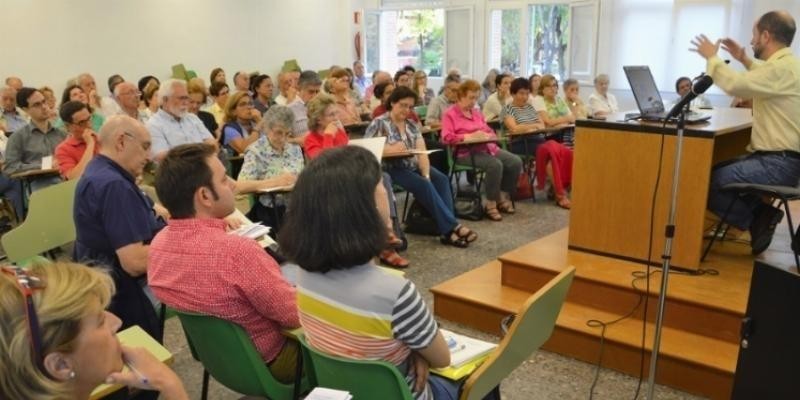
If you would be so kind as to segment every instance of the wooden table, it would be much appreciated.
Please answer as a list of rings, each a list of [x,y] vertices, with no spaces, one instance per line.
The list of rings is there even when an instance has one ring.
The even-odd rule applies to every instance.
[[[664,139],[663,161],[655,206],[651,259],[653,263],[660,264],[664,243],[664,229],[668,215],[676,143],[675,126],[670,124],[663,128],[661,123],[641,122],[622,122],[624,113],[610,114],[606,121],[582,120],[577,121],[575,151],[573,168],[572,203],[569,230],[569,248],[631,260],[647,260],[652,196],[657,177],[660,148]],[[687,126],[685,132],[677,205],[676,230],[672,258],[674,266],[687,269],[698,269],[701,257],[706,207],[712,165],[744,154],[751,137],[752,115],[749,109],[719,108],[708,112],[713,116],[710,121]]]

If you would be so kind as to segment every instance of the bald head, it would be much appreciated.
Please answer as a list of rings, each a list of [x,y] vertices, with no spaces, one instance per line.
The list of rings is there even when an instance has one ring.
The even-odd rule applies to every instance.
[[[142,123],[135,119],[126,115],[115,115],[107,118],[98,133],[98,139],[103,145],[112,143],[126,132],[143,131],[147,133],[146,129]],[[102,146],[103,150],[109,149],[113,146]]]
[[[376,84],[387,83],[392,82],[392,77],[388,72],[382,71],[376,71],[373,75],[373,84],[378,85]]]
[[[142,123],[137,120],[126,115],[116,115],[108,118],[98,133],[98,139],[100,143],[100,153],[112,160],[134,177],[141,175],[149,160],[151,143],[150,134]]]
[[[18,90],[22,88],[23,84],[22,80],[18,77],[14,76],[10,76],[5,79],[5,84],[8,86],[14,88],[12,89]]]
[[[790,47],[796,32],[796,25],[794,19],[787,11],[781,10],[766,13],[760,17],[756,25],[757,30],[760,32],[769,32],[772,38],[777,42],[786,47]]]

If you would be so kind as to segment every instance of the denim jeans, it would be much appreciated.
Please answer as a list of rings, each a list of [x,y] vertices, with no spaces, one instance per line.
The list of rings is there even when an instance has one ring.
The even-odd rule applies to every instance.
[[[739,196],[734,193],[728,193],[720,191],[723,186],[734,183],[749,183],[797,187],[800,177],[800,159],[795,158],[778,153],[766,153],[756,152],[740,158],[734,161],[719,164],[712,169],[711,181],[708,199],[708,209],[721,218],[732,201]],[[728,215],[726,222],[740,229],[745,230],[749,228],[755,216],[755,212],[763,203],[759,196],[748,195],[739,198],[733,205]]]
[[[11,203],[18,219],[20,221],[24,220],[23,209],[22,185],[21,181],[9,178],[5,175],[0,175],[0,196],[1,196]]]
[[[429,376],[428,381],[434,400],[457,400],[459,397],[459,392],[464,380],[458,381],[454,381],[432,373]],[[494,392],[490,392],[482,398],[484,400],[500,400],[495,394]]]
[[[452,191],[448,177],[434,168],[430,168],[430,180],[425,179],[416,171],[400,167],[391,167],[388,172],[394,182],[413,194],[416,200],[418,200],[427,211],[433,216],[440,234],[445,235],[452,231],[456,227],[458,223],[454,215],[453,206]]]

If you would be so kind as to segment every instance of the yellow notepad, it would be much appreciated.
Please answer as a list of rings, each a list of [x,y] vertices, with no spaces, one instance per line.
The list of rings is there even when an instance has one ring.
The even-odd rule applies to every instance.
[[[171,364],[173,360],[173,355],[165,348],[141,328],[138,326],[133,326],[116,334],[122,345],[133,347],[141,347],[146,349],[160,361],[166,364]],[[94,389],[90,397],[90,400],[100,399],[120,389],[123,385],[113,384],[103,384]]]
[[[478,357],[458,367],[451,366],[444,368],[431,369],[432,373],[445,377],[452,380],[459,380],[469,375],[477,369],[492,353],[488,353]]]

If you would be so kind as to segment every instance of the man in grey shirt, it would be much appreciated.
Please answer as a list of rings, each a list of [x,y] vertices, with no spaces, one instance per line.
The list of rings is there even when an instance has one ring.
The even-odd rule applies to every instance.
[[[308,121],[307,108],[306,103],[320,93],[322,82],[317,73],[313,71],[308,70],[302,72],[298,81],[299,92],[295,100],[287,106],[294,112],[294,117],[293,133],[291,141],[302,145],[303,140],[308,130]]]
[[[42,168],[42,158],[46,156],[52,156],[58,144],[66,138],[67,134],[63,131],[52,126],[49,121],[50,109],[46,102],[43,94],[36,89],[24,87],[17,92],[17,103],[29,116],[32,122],[13,133],[9,138],[6,148],[5,161],[3,172],[9,176],[15,173]],[[31,190],[36,190],[61,181],[57,176],[31,180]]]
[[[444,85],[444,89],[442,94],[432,99],[427,109],[427,113],[425,117],[425,124],[433,128],[439,128],[441,125],[441,120],[442,116],[447,109],[454,104],[457,99],[457,90],[460,84],[460,78],[453,75],[448,75],[445,80]]]

